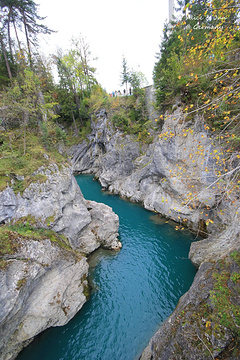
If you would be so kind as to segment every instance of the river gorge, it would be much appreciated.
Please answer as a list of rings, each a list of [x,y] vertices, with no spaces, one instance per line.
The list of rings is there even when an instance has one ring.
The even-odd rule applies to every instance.
[[[23,360],[37,359],[56,360],[62,359],[69,360],[93,360],[97,359],[106,360],[129,360],[138,359],[150,339],[162,323],[171,313],[175,307],[181,295],[189,289],[196,272],[188,257],[190,245],[195,236],[187,231],[181,232],[176,231],[174,226],[166,223],[155,214],[144,209],[140,206],[101,191],[100,183],[92,180],[92,176],[81,175],[76,178],[85,198],[91,200],[104,203],[111,207],[119,217],[119,233],[123,247],[118,253],[113,253],[107,250],[97,250],[90,258],[90,277],[93,290],[90,298],[76,317],[63,327],[50,329],[40,336],[22,352],[18,359]]]
[[[85,140],[65,149],[71,165],[59,166],[55,164],[40,168],[32,175],[45,181],[34,180],[21,194],[13,191],[14,182],[0,193],[0,220],[2,224],[20,221],[28,232],[28,239],[17,236],[17,245],[10,257],[6,254],[1,272],[1,329],[0,345],[3,360],[14,359],[25,346],[18,359],[101,359],[143,360],[158,359],[179,360],[183,359],[196,360],[211,359],[220,355],[227,359],[229,349],[237,349],[238,313],[239,299],[238,292],[239,252],[240,244],[239,197],[237,192],[226,198],[220,196],[224,190],[220,181],[216,187],[218,161],[215,155],[218,150],[212,142],[207,130],[198,116],[189,122],[182,121],[182,110],[177,107],[172,115],[167,117],[152,133],[152,140],[149,144],[138,139],[137,135],[124,133],[114,127],[105,108],[92,115],[92,130]],[[66,240],[50,241],[51,237],[35,238],[35,228],[48,229]],[[88,282],[92,285],[92,295],[87,302],[89,291]],[[205,235],[204,239],[196,241],[200,233]],[[92,173],[98,181],[92,181]],[[35,338],[34,342],[26,347]]]

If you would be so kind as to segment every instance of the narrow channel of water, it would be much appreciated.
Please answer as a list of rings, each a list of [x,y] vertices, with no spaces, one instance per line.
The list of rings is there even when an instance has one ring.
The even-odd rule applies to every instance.
[[[194,267],[188,259],[188,254],[193,235],[186,231],[182,232],[176,230],[168,224],[159,224],[155,215],[140,206],[121,199],[117,196],[110,195],[102,191],[98,182],[92,180],[93,176],[85,175],[75,177],[86,199],[102,202],[112,207],[119,217],[120,223],[119,233],[123,246],[122,250],[116,253],[109,251],[99,250],[95,252],[90,261],[90,277],[93,287],[91,298],[74,318],[66,326],[49,329],[39,336],[18,356],[18,360],[136,360],[160,325],[172,312],[182,294],[188,290],[196,272]]]

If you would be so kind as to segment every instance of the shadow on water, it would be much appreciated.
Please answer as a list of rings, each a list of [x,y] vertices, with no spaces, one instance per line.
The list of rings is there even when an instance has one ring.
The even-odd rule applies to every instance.
[[[94,252],[89,259],[89,279],[92,289],[90,300],[85,304],[81,310],[66,326],[49,329],[39,336],[19,355],[18,360],[29,359],[64,360],[134,360],[138,358],[150,339],[162,323],[172,312],[182,294],[188,290],[193,280],[196,270],[188,259],[188,254],[191,242],[196,238],[187,231],[181,232],[175,231],[174,227],[166,223],[160,224],[155,221],[153,214],[140,206],[123,200],[116,196],[110,195],[102,191],[98,182],[92,180],[92,176],[85,175],[75,177],[86,199],[102,202],[112,207],[119,217],[120,223],[119,233],[123,248],[117,253],[100,249]]]

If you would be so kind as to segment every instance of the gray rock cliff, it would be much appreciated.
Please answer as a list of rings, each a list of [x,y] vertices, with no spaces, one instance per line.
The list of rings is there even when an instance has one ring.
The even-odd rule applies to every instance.
[[[111,123],[108,119],[106,111],[102,110],[97,115],[97,119],[92,122],[92,132],[89,137],[89,141],[72,147],[69,153],[72,157],[73,172],[82,173],[94,173],[103,187],[111,192],[128,198],[132,201],[139,202],[146,208],[164,215],[176,221],[183,221],[195,230],[202,224],[206,224],[207,218],[215,217],[214,223],[207,224],[209,232],[218,231],[219,226],[231,224],[233,218],[223,210],[230,205],[220,200],[222,195],[221,183],[215,184],[217,180],[217,170],[221,170],[223,165],[218,162],[221,150],[213,146],[212,141],[200,118],[196,117],[192,122],[182,122],[182,109],[176,109],[173,115],[166,118],[161,130],[155,132],[153,143],[149,145],[138,142],[135,135],[126,135],[113,129]]]
[[[19,239],[18,250],[14,255],[7,259],[4,269],[0,269],[0,282],[1,286],[0,295],[1,306],[0,311],[0,359],[11,359],[19,353],[27,342],[48,327],[64,325],[80,310],[86,300],[84,290],[88,285],[86,278],[88,270],[88,266],[86,257],[74,254],[73,252],[65,250],[47,240],[40,241],[28,240],[27,242]]]
[[[92,230],[92,236],[88,238],[90,252],[98,248],[102,242],[106,246],[106,241],[110,236],[113,243],[112,248],[121,247],[121,243],[117,240],[118,232],[118,218],[108,206],[94,202],[86,202],[77,183],[71,172],[71,168],[65,167],[60,172],[57,166],[54,164],[47,169],[41,168],[36,172],[46,176],[47,180],[42,183],[37,182],[31,183],[29,187],[24,191],[22,195],[14,193],[13,189],[10,186],[0,193],[0,223],[5,223],[12,219],[19,219],[29,215],[36,218],[43,226],[67,237],[71,247],[79,252],[90,253],[82,243],[86,243],[86,234],[88,225],[93,229],[92,221],[99,221],[98,228],[107,223],[109,227],[109,234],[96,233],[95,236]],[[111,248],[111,241],[108,241],[109,248]],[[103,214],[99,220],[99,213]],[[88,207],[95,210],[89,211]],[[92,240],[94,244],[90,245]],[[108,220],[113,219],[113,221]]]
[[[24,346],[42,331],[52,326],[60,326],[66,324],[81,308],[86,300],[85,291],[88,286],[87,278],[88,270],[87,255],[99,247],[117,250],[122,247],[118,237],[119,218],[107,205],[85,200],[69,167],[65,167],[60,170],[54,163],[49,167],[39,169],[37,173],[45,176],[46,182],[32,182],[28,188],[21,194],[15,194],[11,186],[0,193],[0,224],[15,224],[19,219],[24,222],[31,218],[36,222],[36,227],[45,228],[65,237],[66,244],[60,245],[47,238],[37,239],[29,235],[27,239],[19,234],[14,233],[14,252],[1,256],[0,277],[0,358],[6,360],[14,358]]]
[[[230,254],[240,250],[240,221],[239,217],[240,209],[239,194],[237,189],[226,193],[217,175],[219,171],[231,173],[231,169],[225,167],[223,150],[212,142],[210,135],[202,120],[198,116],[187,122],[183,120],[183,114],[181,108],[176,108],[173,114],[165,117],[162,127],[155,133],[153,143],[148,145],[139,143],[135,135],[126,135],[113,129],[104,109],[97,114],[97,119],[92,122],[92,132],[89,137],[89,142],[83,143],[71,148],[73,170],[79,173],[94,173],[104,188],[115,194],[119,194],[133,201],[142,203],[145,208],[170,218],[181,224],[185,224],[194,230],[210,235],[205,239],[192,244],[189,256],[192,261],[199,269],[193,284],[189,291],[183,296],[174,312],[153,338],[144,352],[141,359],[190,359],[210,359],[221,354],[226,358],[236,359],[225,349],[237,340],[232,330],[235,324],[223,326],[214,333],[213,323],[219,321],[213,316],[209,319],[202,319],[197,307],[207,307],[207,311],[211,313],[214,301],[211,296],[215,285],[211,277],[215,272],[213,264],[228,258]],[[231,293],[232,288],[229,286],[230,294],[227,301],[237,303],[236,289]],[[217,313],[225,311],[214,306]],[[205,334],[206,323],[209,328]],[[239,274],[239,265],[235,266]],[[238,321],[235,316],[233,322]],[[204,287],[204,292],[200,291]],[[183,325],[188,322],[188,326]]]

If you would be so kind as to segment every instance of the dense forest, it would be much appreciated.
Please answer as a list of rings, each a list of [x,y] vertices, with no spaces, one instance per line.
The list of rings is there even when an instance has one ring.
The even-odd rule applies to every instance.
[[[196,115],[204,118],[205,126],[215,141],[222,145],[226,156],[216,153],[223,165],[223,172],[218,176],[233,175],[236,186],[239,170],[239,144],[240,138],[239,115],[239,61],[240,57],[239,18],[239,0],[218,0],[208,1],[204,0],[178,1],[175,19],[165,25],[159,51],[153,71],[154,84],[156,91],[156,107],[161,114],[154,125],[148,121],[144,102],[143,75],[128,69],[127,62],[124,57],[120,78],[122,85],[131,86],[133,90],[133,96],[117,98],[111,98],[96,80],[90,48],[86,40],[80,36],[73,39],[71,48],[67,50],[59,50],[47,58],[42,55],[38,43],[38,34],[51,34],[54,30],[44,26],[44,18],[40,16],[38,4],[31,0],[0,0],[1,22],[0,38],[1,42],[0,75],[1,104],[0,108],[1,134],[1,172],[0,189],[4,188],[9,180],[9,174],[25,175],[30,173],[42,164],[47,163],[43,153],[49,150],[55,162],[59,157],[59,143],[70,145],[81,140],[90,130],[90,119],[93,112],[104,106],[108,108],[114,126],[127,133],[139,134],[137,139],[150,143],[153,131],[159,131],[164,117],[173,112],[174,108],[180,104],[183,108],[183,121],[191,121]],[[58,81],[54,80],[53,69],[57,69]],[[166,136],[172,136],[170,131]]]

